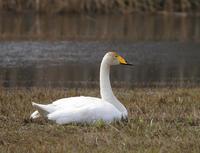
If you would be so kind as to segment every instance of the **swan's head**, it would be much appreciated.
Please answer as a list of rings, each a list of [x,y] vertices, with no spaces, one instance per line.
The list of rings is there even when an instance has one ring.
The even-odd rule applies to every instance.
[[[109,65],[120,65],[118,64],[125,65],[133,65],[129,63],[125,60],[125,59],[115,52],[110,52],[106,53],[106,55],[104,57]]]

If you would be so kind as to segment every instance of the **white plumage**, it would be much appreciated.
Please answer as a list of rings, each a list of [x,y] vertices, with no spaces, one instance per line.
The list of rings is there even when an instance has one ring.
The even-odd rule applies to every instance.
[[[39,117],[42,116],[46,118],[59,124],[76,123],[92,123],[98,120],[102,120],[108,123],[109,123],[115,120],[119,120],[123,117],[124,118],[126,118],[128,114],[126,109],[118,100],[114,95],[111,88],[109,75],[110,71],[110,66],[112,65],[123,64],[128,65],[126,61],[120,56],[117,53],[113,52],[108,52],[104,57],[101,64],[100,73],[100,80],[101,98],[89,97],[73,97],[60,99],[50,104],[44,105],[42,104],[32,103],[33,107],[37,110],[31,114],[30,118],[34,119]]]

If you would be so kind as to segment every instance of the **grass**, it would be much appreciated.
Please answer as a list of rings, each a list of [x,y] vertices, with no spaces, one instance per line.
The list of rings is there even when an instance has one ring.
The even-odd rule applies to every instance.
[[[32,10],[33,12],[46,13],[101,13],[132,13],[136,11],[149,12],[156,12],[160,11],[171,12],[200,12],[200,1],[198,0],[5,0],[0,0],[0,10],[3,11],[24,12],[25,11]]]
[[[129,118],[127,122],[118,122],[107,125],[100,121],[92,125],[77,125],[73,124],[65,125],[58,125],[49,122],[43,119],[39,119],[33,122],[29,120],[29,116],[33,110],[31,105],[31,101],[45,103],[64,97],[83,95],[94,96],[99,96],[99,92],[98,89],[47,89],[43,88],[21,89],[2,89],[0,91],[0,152],[31,153],[44,152],[42,153],[81,152],[106,152],[111,153],[115,152],[119,153],[123,152],[140,153],[199,153],[200,151],[200,88],[156,88],[152,89],[148,88],[136,89],[125,89],[115,88],[114,91],[119,99],[121,100],[128,110],[129,114]]]

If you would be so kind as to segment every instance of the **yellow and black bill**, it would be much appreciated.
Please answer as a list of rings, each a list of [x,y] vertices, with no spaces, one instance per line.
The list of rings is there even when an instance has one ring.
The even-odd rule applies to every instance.
[[[124,65],[128,65],[133,66],[133,64],[127,62],[123,57],[119,56],[117,56],[117,58],[120,64]]]

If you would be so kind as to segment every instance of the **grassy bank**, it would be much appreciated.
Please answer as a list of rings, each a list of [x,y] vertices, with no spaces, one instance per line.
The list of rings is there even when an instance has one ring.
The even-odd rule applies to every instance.
[[[101,123],[97,123],[93,125],[63,125],[63,126],[50,123],[42,119],[33,122],[28,119],[30,114],[33,110],[30,104],[31,101],[46,103],[62,97],[81,95],[99,96],[98,89],[89,89],[85,90],[81,89],[72,89],[68,90],[60,89],[38,89],[34,88],[29,90],[23,89],[18,90],[14,89],[0,89],[0,152],[13,152],[17,153],[28,152],[50,152],[54,153],[67,152],[121,152],[133,153],[135,152],[146,153],[163,153],[167,152],[186,153],[190,152],[195,153],[200,153],[200,88],[186,89],[135,89],[131,90],[127,89],[114,89],[115,93],[128,109],[129,113],[129,119],[127,123],[114,123],[110,125],[105,125]]]
[[[1,11],[6,11],[21,12],[28,11],[48,13],[67,13],[71,12],[76,13],[131,13],[136,11],[149,12],[156,12],[160,11],[169,12],[200,12],[200,0],[145,0],[50,0],[52,1],[46,0],[0,0],[0,7]]]

